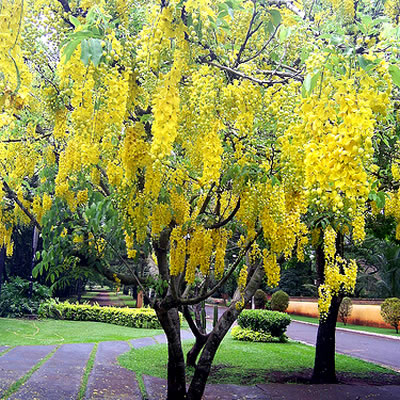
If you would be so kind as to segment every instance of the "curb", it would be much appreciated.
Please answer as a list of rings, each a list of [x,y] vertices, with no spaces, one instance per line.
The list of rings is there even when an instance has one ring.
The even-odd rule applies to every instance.
[[[353,333],[365,335],[369,336],[373,336],[377,337],[384,338],[391,340],[391,339],[400,341],[400,337],[396,337],[394,336],[381,334],[370,332],[362,331],[351,329],[339,327],[336,327],[336,330]],[[292,319],[292,321],[303,324],[315,326],[318,326],[318,324],[309,322]]]

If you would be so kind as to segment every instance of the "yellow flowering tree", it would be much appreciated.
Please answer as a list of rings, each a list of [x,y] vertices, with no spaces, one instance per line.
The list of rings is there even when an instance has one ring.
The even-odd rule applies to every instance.
[[[132,267],[142,253],[154,251],[157,271],[155,309],[168,340],[168,399],[200,399],[218,346],[266,274],[271,287],[279,283],[281,261],[295,256],[302,260],[310,232],[315,241],[321,274],[321,313],[329,318],[334,300],[355,287],[356,264],[343,258],[339,247],[343,237],[350,234],[362,241],[364,216],[370,195],[380,198],[373,159],[375,133],[388,125],[386,116],[393,115],[393,94],[400,79],[394,35],[399,35],[398,21],[392,11],[376,10],[375,4],[331,1],[253,0],[183,1],[23,0],[4,0],[1,4],[1,35],[0,174],[1,182],[0,239],[10,255],[12,249],[11,234],[14,225],[32,223],[48,238],[41,266],[53,263],[52,245],[72,236],[75,250],[92,248],[98,260],[90,265],[109,278],[124,284],[145,284]],[[238,287],[232,303],[210,334],[203,334],[191,318],[188,307],[205,300],[221,288],[234,272],[238,272]],[[197,340],[191,354],[197,365],[188,391],[185,379],[185,362],[180,339],[179,308],[184,313]],[[108,250],[127,267],[125,273],[118,272],[100,258]],[[53,222],[58,208],[64,210],[76,222]],[[108,234],[114,228],[125,247],[116,246]],[[226,255],[234,249],[236,260],[228,265]]]

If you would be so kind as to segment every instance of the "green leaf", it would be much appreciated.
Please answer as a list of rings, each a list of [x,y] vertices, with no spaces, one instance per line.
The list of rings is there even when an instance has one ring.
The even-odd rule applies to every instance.
[[[310,94],[313,90],[317,84],[319,79],[321,75],[319,71],[317,71],[314,75],[308,74],[304,80],[303,85],[304,91],[305,89],[306,94]]]
[[[91,57],[88,41],[87,39],[83,39],[81,43],[81,59],[85,66],[87,66],[89,62],[90,57]]]
[[[79,19],[72,15],[70,15],[69,18],[70,21],[75,27],[76,28],[80,26],[81,26],[81,21],[80,23]]]
[[[65,61],[63,62],[67,63],[71,57],[77,46],[80,44],[81,40],[82,39],[77,39],[70,41],[65,47],[63,53],[63,57],[65,57]]]
[[[91,57],[91,59],[95,67],[99,65],[102,55],[103,49],[101,45],[101,40],[92,38],[88,40],[88,44]]]
[[[385,205],[385,200],[386,200],[384,192],[378,192],[376,198],[375,202],[376,202],[377,207],[382,209]]]
[[[279,39],[281,43],[285,41],[288,36],[289,32],[289,29],[282,25],[279,31]]]
[[[271,17],[272,23],[276,26],[277,26],[281,23],[282,19],[280,12],[277,10],[269,10],[270,15],[271,13]]]
[[[394,84],[400,87],[400,68],[395,65],[390,65],[389,68],[389,72],[392,78]]]

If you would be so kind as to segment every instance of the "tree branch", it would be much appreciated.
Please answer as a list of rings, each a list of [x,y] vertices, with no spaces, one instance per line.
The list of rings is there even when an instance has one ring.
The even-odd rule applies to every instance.
[[[262,232],[261,228],[257,233],[253,240],[250,241],[246,247],[246,248],[241,251],[238,258],[235,262],[230,268],[225,276],[215,285],[213,289],[202,295],[195,298],[189,299],[185,299],[181,298],[177,300],[183,305],[193,305],[198,303],[206,299],[211,296],[221,287],[222,287],[229,278],[240,263],[243,257],[247,252]]]
[[[13,200],[20,208],[31,221],[38,230],[41,232],[42,228],[40,224],[34,216],[22,203],[19,199],[17,195],[9,186],[4,179],[5,178],[1,178],[3,182],[3,186],[9,198]]]
[[[238,211],[240,207],[240,196],[234,210],[232,212],[225,220],[219,222],[208,227],[206,228],[209,229],[217,229],[225,225],[232,220]]]

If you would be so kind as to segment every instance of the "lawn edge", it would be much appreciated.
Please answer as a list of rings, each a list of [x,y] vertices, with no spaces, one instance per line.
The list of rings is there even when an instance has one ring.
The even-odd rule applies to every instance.
[[[389,334],[382,334],[371,332],[361,330],[344,328],[340,327],[336,327],[336,330],[338,330],[353,333],[379,337],[388,339],[399,340],[400,342],[400,337],[393,336]],[[296,319],[292,319],[292,321],[308,325],[319,326],[317,325],[319,324],[310,322],[298,320]]]

